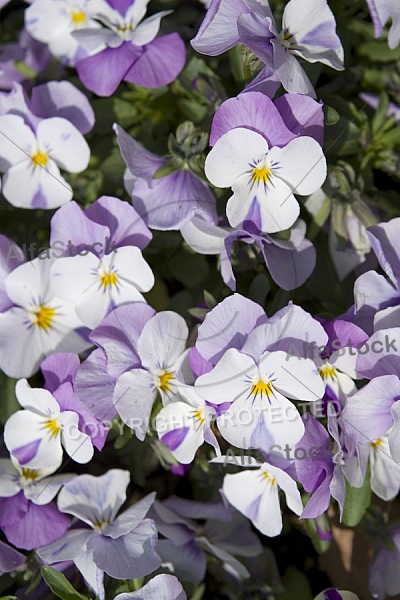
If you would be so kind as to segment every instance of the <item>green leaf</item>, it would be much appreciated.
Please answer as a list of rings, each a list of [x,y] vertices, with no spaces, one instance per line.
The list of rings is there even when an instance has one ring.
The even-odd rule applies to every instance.
[[[381,137],[379,141],[386,146],[389,146],[393,147],[399,145],[400,145],[400,127],[397,127],[386,133]]]
[[[384,63],[395,62],[400,59],[400,46],[392,50],[388,47],[387,41],[372,41],[361,44],[358,48],[357,51],[360,56],[364,56],[370,60],[374,62],[379,62]]]
[[[369,227],[375,225],[379,223],[379,221],[363,199],[360,197],[359,193],[354,192],[355,199],[351,201],[351,207],[353,212],[358,218],[365,227]]]
[[[262,273],[258,273],[253,280],[250,286],[249,291],[249,298],[263,307],[267,296],[270,290],[270,282],[266,274]]]
[[[78,593],[62,573],[48,566],[44,566],[41,570],[43,578],[53,593],[62,600],[87,600],[87,597]]]
[[[333,108],[325,104],[324,108],[325,118],[324,122],[327,126],[336,124],[339,120],[340,118],[340,114]]]
[[[365,514],[366,511],[370,504],[371,498],[370,471],[370,467],[369,464],[366,473],[362,487],[358,488],[352,487],[345,479],[346,487],[346,498],[342,521],[344,525],[351,527],[357,526],[360,522]]]
[[[153,179],[163,178],[178,171],[182,169],[184,165],[184,161],[176,156],[174,156],[166,162],[157,169],[153,175]]]
[[[190,598],[190,600],[202,600],[203,596],[204,596],[205,588],[206,587],[204,583],[198,587],[194,593]]]
[[[0,600],[18,600],[18,598],[14,596],[8,595],[6,596],[2,596],[1,595]]]
[[[325,197],[325,198],[321,206],[310,225],[307,232],[307,236],[310,241],[314,240],[325,223],[329,216],[331,211],[331,201],[329,197]]]
[[[371,125],[371,129],[373,136],[380,130],[387,120],[387,114],[389,102],[388,96],[383,90],[380,95],[380,99],[378,108],[373,118]]]
[[[15,395],[15,385],[17,380],[8,377],[0,373],[0,392],[1,396],[0,409],[0,423],[4,424],[11,415],[17,411],[20,407]]]
[[[167,266],[174,278],[185,286],[189,288],[195,287],[203,282],[206,278],[209,272],[209,268],[207,260],[203,255],[197,254],[190,254],[183,250],[179,250],[172,254],[166,266]]]
[[[285,588],[285,591],[279,595],[279,600],[292,600],[296,597],[296,600],[312,600],[313,596],[310,585],[306,576],[306,575],[293,566],[288,566],[285,574],[282,579],[282,582]]]

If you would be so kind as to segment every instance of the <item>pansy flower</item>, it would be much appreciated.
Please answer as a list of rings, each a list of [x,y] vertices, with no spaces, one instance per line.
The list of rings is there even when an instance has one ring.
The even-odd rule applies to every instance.
[[[72,559],[89,585],[100,597],[104,598],[103,576],[104,572],[117,579],[137,579],[151,573],[160,566],[161,561],[155,549],[157,538],[157,531],[153,521],[145,517],[154,500],[155,493],[150,494],[117,516],[120,509],[126,499],[126,490],[130,478],[128,470],[112,469],[102,476],[81,475],[63,487],[58,498],[58,510],[72,515],[81,521],[81,526],[70,530],[59,540],[37,550],[40,557],[47,565]]]
[[[69,456],[78,463],[86,463],[90,461],[93,455],[93,446],[90,437],[79,430],[79,415],[73,410],[62,410],[54,396],[47,390],[31,388],[26,380],[22,379],[16,383],[16,396],[23,409],[12,414],[6,422],[4,430],[4,441],[9,451],[18,461],[22,466],[32,468],[46,468],[55,464],[60,465],[62,461],[64,447]]]
[[[73,36],[90,56],[78,61],[76,66],[80,79],[86,87],[100,96],[109,96],[115,91],[122,80],[150,88],[161,87],[173,81],[184,66],[185,60],[185,44],[177,33],[158,36],[161,19],[171,11],[163,11],[143,20],[149,0],[123,0],[117,3],[112,0],[90,0],[90,16],[102,25],[101,29],[85,28],[74,32]]]
[[[199,52],[210,55],[217,55],[242,42],[266,65],[265,70],[270,78],[277,75],[287,92],[315,95],[312,85],[296,58],[299,57],[311,63],[320,62],[338,70],[343,70],[343,48],[335,30],[336,26],[335,19],[326,0],[291,0],[285,6],[282,18],[282,31],[278,31],[268,0],[253,2],[249,0],[238,0],[233,3],[229,0],[213,0],[197,35],[191,42],[193,47]]]
[[[50,209],[55,208],[70,201],[73,195],[72,188],[60,174],[60,168],[71,173],[80,173],[87,168],[90,156],[90,149],[82,135],[74,125],[64,118],[56,117],[41,120],[36,127],[35,131],[25,123],[23,117],[13,114],[0,115],[0,171],[4,172],[3,181],[3,195],[13,206],[32,209],[39,208]]]

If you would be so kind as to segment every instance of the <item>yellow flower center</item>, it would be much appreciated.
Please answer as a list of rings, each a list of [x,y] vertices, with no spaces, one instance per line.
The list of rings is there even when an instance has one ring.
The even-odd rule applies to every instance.
[[[103,288],[107,288],[108,286],[113,287],[111,286],[116,286],[118,282],[118,280],[117,276],[115,272],[112,272],[108,273],[104,273],[101,277],[101,284]]]
[[[133,26],[132,24],[128,24],[126,25],[122,25],[118,27],[118,30],[123,33],[128,32],[126,31],[131,31],[133,30]]]
[[[46,429],[50,430],[51,437],[57,437],[61,430],[61,425],[59,420],[57,417],[53,417],[49,419],[48,419],[45,424]]]
[[[252,173],[252,183],[260,183],[266,186],[270,180],[272,172],[272,169],[265,165],[264,161],[263,161],[253,168]]]
[[[161,375],[158,376],[159,380],[158,386],[157,387],[162,391],[168,393],[170,390],[170,385],[171,379],[172,381],[174,377],[173,373],[172,373],[168,371],[164,371]]]
[[[46,167],[48,163],[48,156],[47,152],[36,151],[32,156],[32,166],[37,167],[37,166]]]
[[[79,25],[85,23],[86,23],[86,16],[84,12],[82,11],[73,11],[71,15],[72,20],[74,25]]]
[[[338,378],[337,377],[336,368],[331,365],[328,363],[322,366],[318,369],[321,376],[323,380],[325,380],[329,378],[334,379]]]
[[[268,472],[263,472],[262,475],[263,479],[267,480],[273,487],[276,483],[276,481],[275,477],[271,476]]]
[[[52,327],[52,323],[54,318],[56,314],[56,310],[50,307],[44,305],[40,305],[39,309],[35,313],[36,320],[33,324],[46,331]]]
[[[193,419],[199,423],[201,425],[203,425],[206,421],[203,410],[200,409],[198,410],[193,411]]]
[[[264,381],[261,379],[257,382],[252,384],[252,386],[251,393],[256,397],[260,395],[261,397],[265,394],[269,399],[273,394],[271,381]]]
[[[31,483],[35,481],[40,475],[40,471],[36,469],[22,468],[22,476],[25,480],[29,480]]]
[[[372,442],[371,445],[374,449],[377,448],[378,448],[383,445],[383,441],[382,438],[378,438],[378,439]]]

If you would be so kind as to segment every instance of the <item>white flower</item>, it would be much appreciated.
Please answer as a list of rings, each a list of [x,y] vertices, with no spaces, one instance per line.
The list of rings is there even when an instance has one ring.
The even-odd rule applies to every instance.
[[[225,476],[222,489],[225,496],[230,504],[251,520],[254,526],[265,535],[271,537],[278,536],[282,529],[282,518],[279,497],[279,487],[284,491],[288,507],[296,514],[300,516],[303,510],[303,506],[298,488],[294,480],[284,471],[265,462],[256,469]]]
[[[83,329],[83,324],[76,315],[73,305],[55,296],[51,291],[49,285],[49,271],[53,259],[42,260],[37,258],[32,261],[21,265],[13,270],[5,279],[5,292],[14,305],[8,310],[0,314],[0,367],[8,376],[16,378],[32,376],[38,369],[42,360],[51,353],[58,352],[74,352],[78,353],[90,347],[90,343],[85,340],[78,334],[78,329]]]
[[[300,210],[299,205],[293,194],[308,195],[317,190],[325,181],[327,169],[324,154],[319,144],[312,138],[305,136],[294,139],[283,148],[271,147],[263,136],[249,129],[238,127],[221,136],[206,158],[205,173],[210,182],[217,187],[231,187],[234,193],[228,201],[226,211],[228,219],[233,228],[243,224],[251,209],[253,213],[252,220],[258,220],[258,227],[263,233],[273,233],[290,228],[298,218]],[[259,212],[258,219],[253,214]]]
[[[93,448],[90,436],[80,432],[78,428],[79,416],[76,412],[67,410],[62,411],[60,405],[49,391],[42,389],[32,389],[24,378],[16,383],[16,396],[24,410],[15,412],[6,422],[4,429],[4,441],[11,455],[15,457],[21,466],[33,469],[45,469],[61,464],[63,455],[62,445],[73,460],[79,463],[86,463],[90,461],[93,455]]]
[[[83,136],[74,125],[64,118],[54,117],[40,121],[35,132],[25,123],[21,116],[10,114],[0,116],[0,170],[5,172],[3,178],[3,195],[13,206],[32,209],[39,208],[50,209],[59,207],[72,199],[73,193],[71,187],[63,178],[60,173],[59,167],[67,172],[78,173],[87,169],[90,157],[90,149]]]
[[[86,0],[37,0],[25,11],[26,27],[29,34],[39,41],[47,44],[51,53],[69,66],[74,66],[77,58],[84,58],[86,54],[71,33],[84,28],[101,28],[100,24],[94,20],[88,12],[90,2]]]
[[[137,247],[122,247],[112,253],[99,258],[94,254],[90,252],[72,257],[59,258],[53,265],[50,272],[51,288],[56,295],[64,299],[75,303],[75,311],[84,324],[91,328],[95,328],[110,311],[120,305],[128,302],[145,301],[141,293],[149,291],[154,283],[153,273]]]

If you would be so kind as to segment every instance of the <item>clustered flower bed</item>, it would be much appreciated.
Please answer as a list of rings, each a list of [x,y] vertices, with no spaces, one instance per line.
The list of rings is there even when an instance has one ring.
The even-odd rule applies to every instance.
[[[0,465],[0,599],[136,600],[384,600],[400,594],[400,523],[397,519],[400,471],[400,2],[393,0],[0,0],[2,36],[0,48],[0,370],[2,439]],[[323,559],[340,546],[344,566],[351,572],[359,539],[364,550],[363,577],[350,579],[325,568]],[[343,545],[343,527],[354,537]]]

